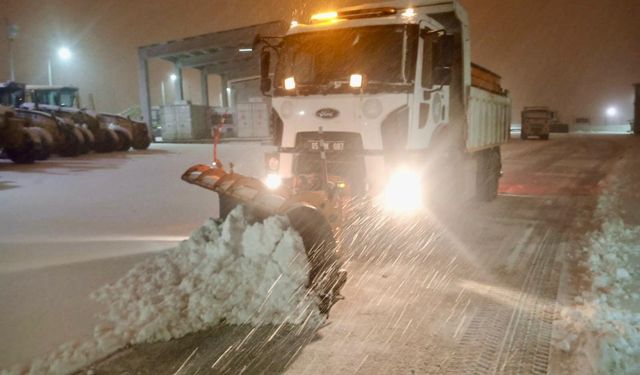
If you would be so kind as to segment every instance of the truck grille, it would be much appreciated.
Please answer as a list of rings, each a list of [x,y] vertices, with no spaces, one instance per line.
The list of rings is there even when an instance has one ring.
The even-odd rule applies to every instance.
[[[322,167],[320,155],[321,147],[321,139],[324,143],[326,152],[328,174],[343,179],[351,187],[351,191],[357,194],[365,192],[366,176],[364,158],[362,154],[363,146],[361,135],[357,133],[343,132],[325,132],[321,135],[317,132],[301,132],[296,135],[295,147],[296,151],[293,170],[295,175],[317,175],[321,174]]]

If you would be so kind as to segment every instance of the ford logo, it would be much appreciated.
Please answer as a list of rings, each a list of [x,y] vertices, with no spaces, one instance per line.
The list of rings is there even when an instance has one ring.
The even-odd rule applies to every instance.
[[[339,111],[335,109],[331,108],[323,108],[316,111],[316,116],[321,118],[324,119],[331,119],[336,117],[339,115]]]

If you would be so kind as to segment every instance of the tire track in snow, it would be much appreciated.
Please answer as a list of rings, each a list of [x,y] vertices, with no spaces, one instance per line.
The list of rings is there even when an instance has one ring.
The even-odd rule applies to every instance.
[[[560,242],[560,234],[547,231],[531,236],[523,248],[539,241],[531,257],[528,269],[517,290],[512,290],[499,286],[489,286],[482,294],[486,296],[480,301],[480,306],[464,332],[455,351],[446,361],[443,372],[450,374],[546,374],[549,360],[552,327],[555,311],[555,301],[559,283],[560,263],[556,261],[556,244]]]

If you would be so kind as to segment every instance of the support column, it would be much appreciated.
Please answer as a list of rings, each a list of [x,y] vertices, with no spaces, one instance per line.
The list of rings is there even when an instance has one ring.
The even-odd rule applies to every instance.
[[[149,74],[147,58],[143,52],[139,50],[138,53],[138,78],[139,92],[140,106],[144,121],[147,125],[148,131],[152,142],[155,140],[153,134],[151,120],[150,90],[149,87]]]
[[[175,82],[174,81],[175,86],[176,96],[177,101],[183,101],[184,99],[183,80],[182,71],[182,67],[180,62],[176,62],[174,65],[174,72],[177,78]]]
[[[228,81],[226,76],[224,75],[220,75],[221,89],[221,98],[222,106],[225,107],[229,107],[229,97],[230,93],[228,87]]]
[[[209,97],[208,76],[208,71],[206,68],[200,71],[201,79],[201,92],[202,104],[206,106],[209,106]]]
[[[634,114],[634,120],[633,129],[632,129],[635,135],[640,135],[640,83],[635,83],[637,84],[634,84],[635,91]]]

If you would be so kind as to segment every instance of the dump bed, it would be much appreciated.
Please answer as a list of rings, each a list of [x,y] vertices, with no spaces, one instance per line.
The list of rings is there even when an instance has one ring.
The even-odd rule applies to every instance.
[[[495,147],[507,141],[510,135],[511,111],[511,102],[505,90],[501,88],[500,76],[485,68],[472,63],[472,85],[469,92],[467,118],[466,147],[469,152]]]

